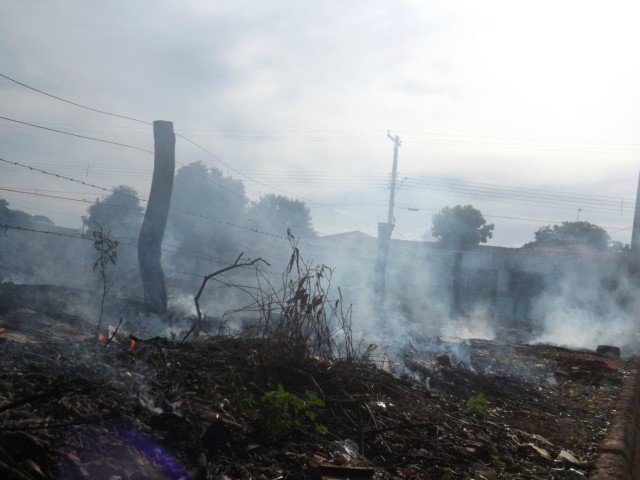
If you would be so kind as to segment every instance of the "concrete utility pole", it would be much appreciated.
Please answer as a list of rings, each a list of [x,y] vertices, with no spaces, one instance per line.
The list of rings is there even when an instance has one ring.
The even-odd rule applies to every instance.
[[[394,143],[394,152],[388,212],[387,223],[378,223],[378,252],[375,275],[375,294],[379,301],[383,301],[385,293],[385,283],[386,267],[390,240],[394,226],[394,215],[393,215],[395,199],[397,174],[398,150],[401,145],[399,136],[392,137],[388,131],[387,135]]]
[[[164,275],[161,264],[161,245],[167,221],[172,192],[175,167],[175,136],[172,122],[164,121],[153,121],[155,150],[153,178],[146,210],[139,237],[138,250],[138,258],[144,294],[144,301],[145,309],[149,312],[160,314],[166,314],[167,308],[167,296]]]
[[[397,174],[398,150],[401,145],[399,136],[392,137],[388,131],[387,135],[394,143],[394,152],[392,172],[390,192],[389,203],[388,217],[387,224],[394,224],[394,216],[393,214],[394,210],[396,190]]]
[[[629,278],[640,282],[640,175],[639,177],[635,207],[634,218],[630,248],[630,255],[628,269]]]

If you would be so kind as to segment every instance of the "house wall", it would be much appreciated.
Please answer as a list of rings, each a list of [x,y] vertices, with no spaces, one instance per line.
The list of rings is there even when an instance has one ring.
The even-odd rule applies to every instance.
[[[397,308],[406,319],[434,319],[445,322],[457,315],[481,315],[491,320],[495,326],[527,329],[541,321],[541,310],[535,306],[543,297],[556,291],[569,294],[583,282],[593,286],[620,275],[621,267],[612,258],[588,252],[547,251],[481,246],[460,252],[445,249],[434,243],[396,240],[392,240],[389,249],[386,273],[386,290],[385,299]],[[326,264],[337,267],[333,283],[340,286],[346,300],[354,299],[354,309],[363,301],[370,308],[378,300],[371,297],[377,249],[377,239],[358,234],[358,237],[338,236],[325,243],[325,249],[321,256]],[[456,278],[456,253],[460,257],[459,274]],[[562,284],[569,278],[574,278],[575,287]]]

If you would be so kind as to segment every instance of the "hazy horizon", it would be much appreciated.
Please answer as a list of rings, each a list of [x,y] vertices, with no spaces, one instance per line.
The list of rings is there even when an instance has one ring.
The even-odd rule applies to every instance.
[[[175,130],[203,148],[178,137],[175,159],[183,165],[199,160],[243,181],[250,201],[268,192],[305,201],[320,235],[359,230],[376,237],[377,223],[386,221],[393,146],[386,133],[400,136],[394,239],[419,239],[429,231],[432,215],[446,206],[472,204],[496,227],[489,245],[522,246],[540,226],[579,219],[604,227],[614,240],[629,244],[640,162],[639,70],[632,59],[640,34],[634,23],[640,7],[630,2],[603,6],[574,1],[521,4],[506,1],[472,2],[421,1],[325,2],[209,2],[193,0],[176,5],[166,2],[111,2],[99,5],[73,0],[60,5],[11,0],[2,3],[0,50],[5,61],[1,74],[25,85],[84,106],[149,122],[159,119],[173,121]],[[0,119],[0,157],[110,189],[118,185],[132,186],[143,199],[148,194],[154,157],[148,152],[79,138]],[[0,77],[3,118],[153,151],[151,126],[74,106]],[[60,225],[77,227],[89,204],[71,200],[94,200],[105,192],[3,163],[0,195],[15,208],[47,216]],[[45,198],[39,192],[67,199]]]

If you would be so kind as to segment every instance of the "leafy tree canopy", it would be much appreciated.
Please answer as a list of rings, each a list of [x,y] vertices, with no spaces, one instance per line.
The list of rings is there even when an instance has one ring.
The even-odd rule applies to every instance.
[[[244,213],[248,200],[245,194],[245,189],[242,181],[223,174],[221,170],[214,168],[209,168],[201,162],[193,162],[179,169],[175,176],[171,204],[172,208],[179,209],[229,222],[236,222]],[[192,215],[171,211],[170,215],[176,223],[201,223],[203,219],[198,219]],[[213,230],[213,224],[209,222],[208,228]]]
[[[242,238],[242,231],[233,226],[241,224],[246,211],[248,201],[243,182],[224,174],[221,170],[207,167],[203,162],[193,162],[181,168],[176,172],[167,227],[167,231],[178,246],[175,266],[190,272],[200,272],[210,267],[197,258],[203,254],[218,256],[232,261],[242,251],[238,244]]]
[[[452,208],[447,206],[433,216],[431,231],[432,236],[438,239],[440,243],[456,248],[478,245],[480,243],[486,243],[488,239],[492,237],[492,233],[494,228],[494,224],[487,224],[481,212],[470,205],[463,206],[457,205]]]
[[[0,199],[0,222],[8,225],[25,227],[28,226],[43,226],[41,225],[49,226],[54,225],[54,222],[45,216],[39,215],[31,215],[20,210],[14,210],[9,208],[9,202],[4,199]]]
[[[259,225],[260,229],[278,235],[285,235],[288,229],[296,236],[305,238],[314,237],[317,235],[312,225],[312,221],[309,208],[301,201],[296,199],[292,199],[282,195],[270,194],[265,194],[259,198],[258,202],[252,202],[248,210],[248,217]]]
[[[603,251],[608,249],[611,243],[611,240],[607,232],[601,227],[585,221],[577,221],[571,222],[565,221],[558,225],[549,225],[539,228],[535,233],[535,240],[524,245],[525,247],[538,246],[560,246],[577,245],[588,246],[595,249]]]
[[[102,200],[97,199],[95,203],[88,208],[88,217],[84,218],[85,222],[94,222],[99,224],[105,232],[110,231],[116,235],[131,234],[137,237],[143,216],[143,209],[140,204],[137,191],[129,186],[121,185],[114,188],[110,194]]]

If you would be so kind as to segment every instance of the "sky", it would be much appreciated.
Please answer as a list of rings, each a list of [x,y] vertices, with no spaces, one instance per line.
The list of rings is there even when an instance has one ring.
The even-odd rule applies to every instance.
[[[357,230],[376,236],[378,222],[386,222],[394,144],[387,134],[400,137],[394,239],[428,238],[432,215],[446,206],[472,204],[496,227],[490,245],[519,246],[533,239],[536,229],[556,222],[582,220],[605,227],[613,239],[629,244],[640,161],[640,64],[635,50],[640,43],[640,3],[631,1],[390,1],[210,0],[111,2],[7,0],[0,3],[0,74],[34,88],[88,107],[144,121],[172,120],[176,132],[203,147],[178,138],[175,155],[179,165],[199,161],[242,180],[252,201],[269,192],[303,200],[311,210],[314,227],[322,235]],[[125,183],[147,197],[153,164],[153,129],[146,124],[79,108],[0,77],[0,195],[15,208],[49,217],[59,225],[78,227],[90,201],[105,195],[104,191],[25,168],[29,166],[109,189]],[[135,149],[34,128],[14,120],[139,148]]]

